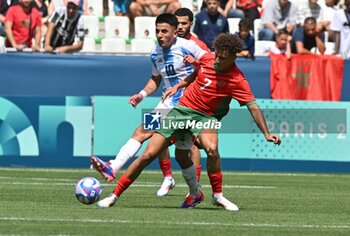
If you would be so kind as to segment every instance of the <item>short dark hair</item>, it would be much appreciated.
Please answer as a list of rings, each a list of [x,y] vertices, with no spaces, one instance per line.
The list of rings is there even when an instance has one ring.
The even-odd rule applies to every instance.
[[[229,53],[234,55],[242,51],[243,49],[243,42],[238,36],[233,34],[229,34],[221,33],[215,39],[213,44],[216,51],[220,50],[225,51],[229,51]]]
[[[285,29],[279,29],[277,35],[275,36],[279,36],[284,34],[289,35],[291,34]]]
[[[311,24],[309,23],[313,24],[316,24],[316,19],[313,17],[307,17],[304,21],[304,25],[307,24]]]
[[[178,21],[175,15],[168,13],[164,13],[159,15],[158,15],[155,22],[156,25],[160,23],[166,23],[173,27],[173,28],[177,29],[178,25]]]
[[[250,20],[248,18],[244,18],[240,20],[239,23],[239,29],[245,28],[246,29],[250,29]]]
[[[175,11],[174,15],[177,16],[188,16],[190,22],[193,22],[193,17],[194,19],[193,13],[190,9],[186,8],[179,8]]]

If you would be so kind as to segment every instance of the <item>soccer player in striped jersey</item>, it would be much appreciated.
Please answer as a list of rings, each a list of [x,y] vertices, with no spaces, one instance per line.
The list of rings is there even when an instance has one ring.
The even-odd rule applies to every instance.
[[[203,50],[194,42],[176,36],[178,23],[177,19],[173,14],[166,13],[158,16],[156,20],[156,33],[158,44],[151,52],[152,70],[152,74],[151,78],[143,89],[139,93],[134,95],[129,99],[129,103],[135,107],[148,95],[152,94],[160,85],[162,79],[164,83],[163,91],[165,92],[173,86],[194,73],[194,66],[184,63],[184,58],[190,56],[199,59],[207,52]],[[134,131],[132,136],[121,149],[115,159],[105,162],[97,157],[91,157],[91,161],[94,167],[109,181],[113,181],[117,172],[123,167],[125,163],[135,155],[141,147],[142,143],[151,137],[153,132],[143,130],[143,124]],[[175,184],[172,174],[170,159],[168,149],[164,149],[162,153],[159,153],[159,157],[160,166],[164,175],[164,179],[161,188],[157,191],[157,196],[165,196],[168,192]],[[184,91],[181,89],[172,97],[160,102],[154,110],[161,110],[162,114],[166,108],[169,112],[178,102]],[[181,148],[178,144],[176,152],[181,154]],[[195,170],[194,165],[190,170]]]
[[[184,92],[178,106],[174,107],[161,122],[167,122],[171,119],[178,124],[188,121],[193,121],[197,124],[207,122],[217,122],[229,112],[229,105],[232,98],[238,101],[242,106],[246,106],[250,112],[252,117],[268,142],[272,142],[278,146],[281,142],[279,136],[274,134],[271,135],[267,126],[264,115],[256,103],[255,98],[251,91],[248,83],[243,74],[235,64],[236,54],[240,52],[243,48],[243,44],[239,38],[235,35],[229,34],[221,34],[214,41],[215,55],[209,53],[203,56],[198,62],[199,68],[197,77],[194,81]],[[98,202],[98,207],[104,208],[113,206],[122,193],[131,185],[149,163],[156,158],[157,154],[161,152],[167,148],[172,137],[179,139],[185,139],[184,143],[189,153],[192,145],[191,134],[198,136],[201,144],[207,155],[207,170],[212,188],[212,203],[225,209],[231,211],[238,211],[240,208],[223,196],[222,189],[222,177],[220,159],[220,155],[218,149],[218,137],[217,130],[205,128],[200,129],[199,126],[185,127],[178,125],[174,128],[168,128],[162,125],[159,132],[154,133],[144,152],[134,161],[119,180],[116,187],[110,196]],[[180,207],[186,208],[190,208],[195,206],[203,200],[204,196],[197,185],[196,190],[190,188],[190,192]],[[189,82],[185,80],[171,88],[164,95],[165,99],[175,94],[178,89],[186,86]],[[191,159],[185,155],[176,156],[177,160],[182,168],[193,165]]]

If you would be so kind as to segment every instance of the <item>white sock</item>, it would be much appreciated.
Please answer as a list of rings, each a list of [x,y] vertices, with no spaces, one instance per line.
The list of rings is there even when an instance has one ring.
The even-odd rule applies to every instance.
[[[224,193],[216,193],[218,194],[213,194],[214,199],[215,198],[218,198],[224,195],[222,194]]]
[[[182,173],[185,180],[189,187],[189,194],[194,197],[198,195],[199,193],[199,185],[196,179],[196,168],[194,164],[192,166],[186,169],[182,169]]]
[[[122,146],[122,147],[117,155],[114,160],[110,160],[110,164],[113,169],[116,173],[125,165],[125,163],[133,157],[135,156],[135,155],[139,150],[142,144],[138,141],[132,138],[128,140],[126,144]]]

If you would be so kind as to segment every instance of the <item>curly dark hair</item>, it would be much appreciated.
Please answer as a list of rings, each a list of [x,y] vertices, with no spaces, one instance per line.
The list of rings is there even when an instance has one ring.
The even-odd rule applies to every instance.
[[[234,55],[242,51],[244,46],[243,42],[238,36],[233,34],[229,34],[221,33],[215,39],[213,44],[216,51],[229,51],[230,54],[234,54]]]

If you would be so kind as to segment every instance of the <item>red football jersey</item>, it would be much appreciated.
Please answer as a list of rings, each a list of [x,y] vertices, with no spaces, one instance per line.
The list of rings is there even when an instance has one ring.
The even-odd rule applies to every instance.
[[[214,64],[215,54],[207,53],[200,59],[199,64],[198,75],[195,81],[185,90],[183,95],[178,104],[201,112],[207,115],[216,117],[219,120],[227,114],[229,110],[229,105],[232,99],[232,98],[238,101],[241,106],[246,105],[247,103],[255,101],[255,98],[251,91],[248,83],[243,74],[235,64],[232,67],[232,69],[226,72],[217,72],[214,68]]]
[[[206,44],[202,41],[193,35],[191,33],[188,39],[189,40],[191,40],[195,42],[200,48],[206,51],[210,52],[210,51]]]

